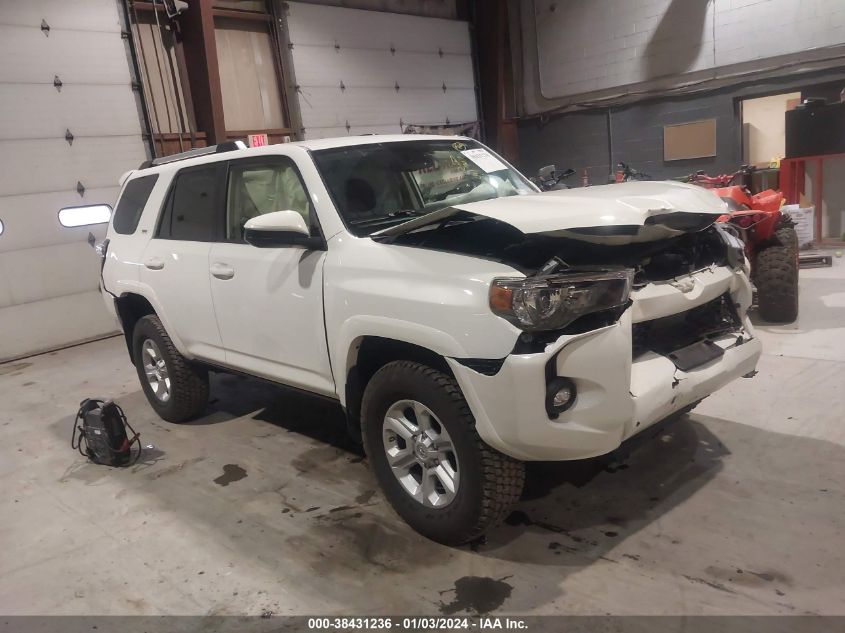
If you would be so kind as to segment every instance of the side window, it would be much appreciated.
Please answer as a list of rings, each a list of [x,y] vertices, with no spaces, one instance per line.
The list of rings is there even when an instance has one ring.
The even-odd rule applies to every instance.
[[[310,203],[305,188],[293,163],[288,158],[275,158],[258,161],[252,160],[231,162],[229,168],[226,211],[226,237],[228,241],[243,242],[243,227],[248,220],[257,216],[277,211],[292,210],[301,214],[309,227],[313,226]]]
[[[135,232],[143,210],[147,202],[151,192],[158,178],[157,173],[132,179],[125,186],[114,213],[113,228],[119,234],[131,234]]]
[[[163,218],[159,228],[158,237],[188,241],[212,241],[217,237],[218,215],[218,189],[221,164],[215,163],[199,167],[184,169],[177,174],[168,197]]]

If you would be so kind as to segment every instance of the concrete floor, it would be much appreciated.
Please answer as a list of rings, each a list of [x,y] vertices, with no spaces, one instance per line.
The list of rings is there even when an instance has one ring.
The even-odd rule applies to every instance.
[[[834,268],[801,271],[801,320],[790,326],[759,326],[766,347],[757,378],[738,381],[702,404],[692,415],[664,430],[647,433],[627,455],[576,463],[531,465],[525,497],[509,521],[476,547],[448,549],[416,536],[386,506],[362,458],[344,438],[341,412],[330,404],[281,391],[252,380],[215,376],[210,413],[194,424],[179,426],[160,421],[148,407],[119,337],[0,366],[0,614],[422,614],[492,612],[503,614],[845,614],[845,415],[845,262],[836,259]],[[121,471],[87,463],[68,447],[74,413],[82,397],[115,396],[150,449],[138,465]]]

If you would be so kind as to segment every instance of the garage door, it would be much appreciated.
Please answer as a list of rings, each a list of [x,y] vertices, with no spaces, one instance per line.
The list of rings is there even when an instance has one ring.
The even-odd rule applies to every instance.
[[[305,138],[309,139],[370,133],[401,133],[406,125],[444,125],[470,122],[478,120],[469,29],[467,22],[298,3],[288,3],[287,23],[298,102]]]
[[[114,204],[120,174],[147,159],[136,96],[132,89],[128,50],[122,38],[118,0],[31,0],[27,2],[0,2],[0,219],[0,361],[101,336],[116,329],[98,293],[98,259],[86,240],[91,231],[99,242],[104,236],[105,224],[63,226],[59,218],[60,209],[101,203]],[[88,212],[76,212],[77,218],[62,216],[66,224],[90,221]]]

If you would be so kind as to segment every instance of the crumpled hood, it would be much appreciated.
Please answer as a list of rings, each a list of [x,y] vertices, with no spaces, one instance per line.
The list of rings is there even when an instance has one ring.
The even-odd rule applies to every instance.
[[[631,182],[507,197],[448,207],[379,232],[374,236],[394,236],[409,232],[455,215],[462,211],[494,219],[509,224],[525,234],[545,233],[604,243],[626,243],[667,238],[682,233],[705,228],[726,212],[726,206],[713,192],[694,185],[670,181],[638,181]]]

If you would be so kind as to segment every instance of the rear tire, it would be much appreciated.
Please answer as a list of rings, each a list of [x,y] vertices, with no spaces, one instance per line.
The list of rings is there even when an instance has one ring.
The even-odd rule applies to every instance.
[[[208,374],[207,370],[193,366],[186,358],[179,353],[156,315],[147,315],[139,320],[134,328],[133,339],[133,356],[140,382],[150,404],[159,416],[167,421],[177,423],[185,422],[194,418],[203,412],[208,402],[209,390]]]
[[[791,237],[784,235],[785,244],[777,243],[769,245],[758,253],[754,265],[754,278],[757,289],[758,305],[761,317],[769,322],[784,323],[794,322],[798,315],[798,262],[797,237],[793,246]],[[791,231],[794,235],[794,229],[781,229],[777,233]]]
[[[496,451],[484,443],[475,430],[475,421],[456,381],[441,371],[411,361],[394,361],[380,368],[368,383],[362,401],[362,429],[364,446],[372,469],[387,499],[398,514],[417,532],[435,541],[449,545],[460,545],[476,539],[506,516],[522,493],[524,478],[524,464]],[[420,439],[427,440],[424,428],[435,429],[431,433],[436,438],[445,437],[446,441],[434,440],[434,447],[449,445],[449,454],[437,454],[434,464],[450,462],[448,469],[453,473],[454,491],[442,485],[435,472],[439,467],[426,466],[421,460],[410,467],[401,468],[399,458],[387,455],[407,453],[412,462]],[[395,422],[396,414],[408,407],[403,429],[408,435],[392,434],[387,414]],[[422,482],[434,471],[431,492],[427,494]],[[418,479],[421,492],[415,497],[410,490]]]

